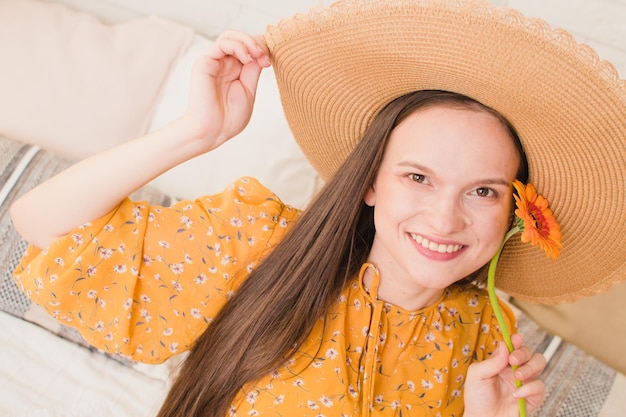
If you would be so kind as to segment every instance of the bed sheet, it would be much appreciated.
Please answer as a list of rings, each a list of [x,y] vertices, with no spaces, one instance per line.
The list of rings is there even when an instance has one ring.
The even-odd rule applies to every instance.
[[[167,391],[167,382],[150,377],[103,355],[67,341],[38,326],[0,311],[0,417],[97,417],[101,416],[132,417],[151,417],[155,415]]]

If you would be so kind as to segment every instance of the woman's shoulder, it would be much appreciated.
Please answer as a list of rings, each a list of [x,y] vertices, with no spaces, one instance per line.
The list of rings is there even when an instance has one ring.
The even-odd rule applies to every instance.
[[[271,190],[254,177],[240,177],[229,185],[220,193],[201,196],[196,199],[209,207],[214,207],[227,204],[231,204],[236,207],[249,206],[257,206],[266,208],[269,213],[281,213],[290,217],[298,217],[301,210],[285,203]]]
[[[476,323],[489,323],[497,321],[493,305],[488,292],[487,288],[481,287],[471,284],[464,284],[460,285],[454,285],[448,288],[439,307],[440,309],[445,309],[467,315],[474,315]],[[498,306],[502,312],[508,326],[514,325],[516,321],[514,312],[508,304],[498,295],[497,300]]]
[[[444,300],[452,302],[470,302],[470,304],[475,304],[476,302],[483,303],[489,303],[489,295],[487,289],[474,284],[464,283],[457,283],[445,289]]]
[[[482,287],[472,284],[456,284],[447,288],[442,299],[441,304],[450,308],[454,308],[466,310],[479,310],[481,311],[493,309],[487,288]],[[502,300],[498,299],[500,305],[504,304]]]

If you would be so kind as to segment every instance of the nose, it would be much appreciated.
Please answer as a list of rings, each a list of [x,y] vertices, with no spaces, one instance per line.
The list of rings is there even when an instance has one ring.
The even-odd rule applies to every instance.
[[[445,236],[460,231],[470,223],[463,202],[456,196],[440,196],[429,205],[427,217],[427,221],[433,232],[441,236]]]

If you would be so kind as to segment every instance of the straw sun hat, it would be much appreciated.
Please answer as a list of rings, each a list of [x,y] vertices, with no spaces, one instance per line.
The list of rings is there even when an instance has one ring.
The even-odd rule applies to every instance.
[[[284,110],[293,135],[322,178],[329,178],[351,150],[375,114],[389,101],[408,92],[424,89],[449,90],[469,96],[499,111],[516,127],[528,157],[531,183],[548,199],[561,227],[563,248],[557,261],[549,260],[541,250],[514,237],[508,242],[498,265],[496,284],[498,288],[520,299],[550,304],[568,302],[609,289],[611,285],[626,279],[626,82],[620,80],[615,69],[587,46],[577,44],[567,32],[552,29],[542,20],[528,19],[512,9],[497,9],[484,0],[347,0],[281,21],[266,30],[265,39],[270,49]]]

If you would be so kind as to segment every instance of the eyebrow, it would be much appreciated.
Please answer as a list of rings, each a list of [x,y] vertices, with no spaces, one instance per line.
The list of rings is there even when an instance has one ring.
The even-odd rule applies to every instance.
[[[477,184],[497,185],[501,185],[507,187],[507,188],[511,186],[510,182],[502,178],[486,178],[482,179],[473,182]],[[414,168],[422,172],[429,174],[435,173],[429,168],[413,161],[401,161],[396,165]]]
[[[427,167],[413,161],[401,161],[397,163],[398,166],[402,166],[414,168],[420,171],[422,171],[428,173],[433,173],[433,171]]]

